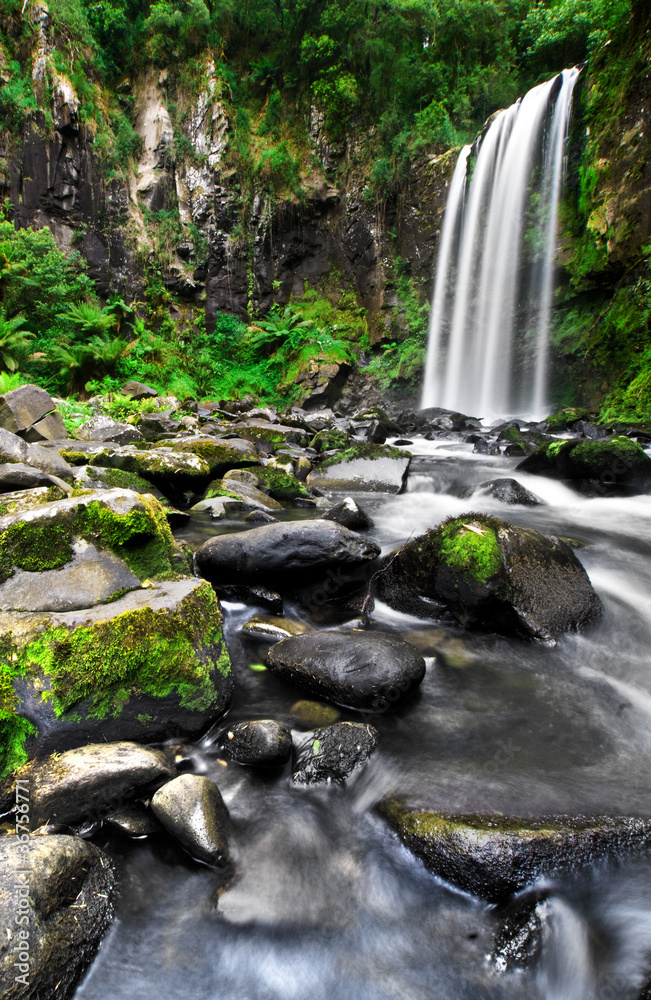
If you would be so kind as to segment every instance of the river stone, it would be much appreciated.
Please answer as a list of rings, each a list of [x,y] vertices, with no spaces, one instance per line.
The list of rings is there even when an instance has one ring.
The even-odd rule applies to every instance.
[[[202,460],[208,466],[211,478],[221,478],[229,469],[239,466],[245,466],[258,463],[258,455],[247,441],[245,450],[238,448],[229,440],[218,440],[213,436],[203,434],[192,436],[186,436],[172,441],[160,440],[157,445],[158,449],[168,447],[177,455],[191,453]]]
[[[563,632],[580,629],[600,617],[602,607],[583,567],[570,547],[554,536],[543,535],[534,530],[515,526],[495,517],[471,513],[452,519],[414,539],[387,557],[385,565],[373,578],[374,594],[394,609],[428,619],[439,618],[443,609],[448,608],[462,624],[479,626],[494,631],[551,641]]]
[[[325,703],[305,699],[301,699],[293,704],[290,708],[290,712],[301,726],[308,728],[322,727],[336,722],[340,718],[341,712],[333,706]]]
[[[507,905],[496,910],[495,915],[500,922],[495,937],[491,960],[499,972],[508,972],[533,966],[541,955],[543,942],[543,927],[549,917],[549,905],[546,900],[550,890],[534,889],[518,896]]]
[[[410,644],[391,634],[374,632],[327,631],[296,636],[282,641],[271,647],[267,655],[267,665],[272,672],[286,681],[297,684],[311,693],[340,705],[362,711],[383,712],[410,690],[420,684],[425,674],[425,661]]]
[[[369,529],[372,525],[372,521],[363,509],[359,507],[355,501],[350,497],[345,497],[345,499],[329,508],[322,516],[323,519],[333,521],[342,525],[350,530],[361,531]]]
[[[349,776],[364,764],[378,744],[379,734],[375,728],[367,724],[347,722],[341,722],[316,730],[294,748],[292,783],[297,784],[344,783]]]
[[[278,523],[277,519],[266,511],[262,510],[254,510],[245,516],[245,521],[260,525],[263,524],[267,524]]]
[[[44,389],[29,383],[0,396],[0,427],[12,433],[16,434],[29,428],[55,409],[55,403],[51,396]]]
[[[22,438],[0,426],[0,460],[4,463],[19,463],[32,464],[28,462],[28,445]]]
[[[82,423],[76,430],[77,437],[81,440],[107,442],[123,445],[144,440],[141,432],[133,425],[115,420],[105,415],[97,415]]]
[[[23,463],[0,463],[0,492],[4,493],[19,490],[27,490],[42,486],[48,486],[52,485],[48,474]]]
[[[651,845],[651,820],[623,817],[555,817],[532,820],[495,815],[487,816],[444,815],[391,800],[382,802],[381,812],[409,849],[437,875],[456,886],[491,903],[502,902],[543,876],[579,868],[603,858],[623,855],[643,850]]]
[[[242,764],[262,766],[281,766],[289,760],[292,750],[292,739],[290,731],[284,726],[273,720],[259,720],[235,724],[228,729],[221,742],[222,748],[230,758]]]
[[[606,441],[595,440],[581,441],[555,441],[541,445],[535,453],[527,457],[516,468],[529,473],[548,475],[574,483],[579,482],[590,487],[590,492],[599,495],[629,495],[637,493],[647,493],[651,491],[651,459],[637,442],[625,437],[615,437]]]
[[[93,456],[89,464],[120,469],[133,473],[153,482],[166,496],[170,485],[178,489],[198,487],[202,488],[212,474],[208,463],[195,454],[178,453],[168,449],[139,450],[132,446],[126,446],[117,450],[105,450]]]
[[[16,491],[0,494],[0,516],[28,511],[55,500],[65,499],[66,494],[63,489],[53,483],[48,487],[38,487],[33,489]]]
[[[113,916],[114,870],[108,857],[92,844],[71,836],[51,835],[31,838],[29,845],[29,877],[22,874],[26,866],[15,837],[3,837],[0,841],[0,992],[4,1000],[21,1000],[43,998],[62,1000],[72,997],[76,986],[92,960]],[[20,963],[20,952],[16,955],[15,946],[28,943],[29,963]],[[24,924],[17,924],[16,917],[25,915],[28,919]],[[20,975],[27,976],[21,983],[15,979]]]
[[[161,787],[152,798],[151,807],[155,815],[163,826],[192,857],[208,864],[215,864],[224,861],[228,854],[228,837],[229,815],[217,785],[206,776],[187,773],[179,776]]]
[[[143,802],[134,802],[120,807],[108,815],[105,819],[106,823],[123,834],[134,839],[140,839],[161,832],[162,827]]]
[[[379,546],[362,538],[345,528],[330,521],[316,520],[271,524],[234,534],[216,536],[204,542],[195,555],[199,572],[213,583],[221,584],[274,581],[279,575],[313,573],[338,566],[358,566],[377,557],[380,551]]]
[[[250,639],[277,642],[295,635],[302,634],[308,631],[308,625],[281,617],[263,616],[256,616],[247,622],[242,628],[242,633]]]
[[[0,745],[0,774],[16,768],[27,757],[38,757],[99,741],[134,740],[145,743],[180,734],[198,734],[218,719],[229,705],[233,684],[228,655],[223,641],[220,610],[211,585],[192,577],[146,585],[106,604],[71,612],[0,612],[0,634],[4,636],[0,659],[4,671],[11,665],[11,683],[16,700],[2,722],[3,741]]]
[[[61,569],[32,572],[16,569],[11,577],[0,584],[0,611],[20,610],[25,611],[72,611],[92,607],[108,600],[117,593],[140,588],[140,581],[129,569],[124,562],[111,552],[98,550],[95,546],[81,539],[72,543],[72,559]]]
[[[526,506],[545,505],[544,501],[528,490],[515,480],[510,478],[504,478],[480,483],[475,492],[481,495],[495,498],[501,502],[512,505],[522,505]]]
[[[162,752],[145,748],[135,743],[124,742],[92,744],[72,749],[44,760],[32,761],[19,770],[11,784],[13,788],[16,780],[26,781],[30,788],[30,822],[33,830],[46,823],[69,825],[83,821],[91,817],[100,817],[130,799],[149,794],[176,775],[175,769]]]
[[[387,448],[381,445],[368,444],[355,446],[329,459],[328,464],[323,463],[311,472],[307,478],[308,485],[326,489],[361,492],[384,492],[398,495],[403,489],[411,460],[410,454],[394,448]]]
[[[222,490],[240,497],[251,507],[265,511],[277,511],[283,509],[283,505],[258,489],[248,483],[229,479],[225,479],[215,481],[209,484],[207,493],[217,490]]]
[[[53,448],[47,448],[37,443],[27,444],[27,448],[26,463],[45,472],[67,481],[72,481],[73,477],[73,471],[71,465]]]
[[[125,383],[120,390],[120,393],[132,400],[136,401],[148,398],[156,398],[158,395],[157,391],[152,387],[137,381],[132,381]]]
[[[46,440],[53,441],[66,437],[67,431],[63,420],[57,411],[52,411],[21,434],[27,442],[37,442]]]

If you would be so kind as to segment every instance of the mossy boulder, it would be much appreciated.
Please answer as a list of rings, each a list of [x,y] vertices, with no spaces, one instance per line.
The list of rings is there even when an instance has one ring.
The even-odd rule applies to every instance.
[[[518,470],[535,474],[541,474],[581,484],[581,488],[595,495],[629,495],[651,492],[651,460],[639,443],[619,435],[609,440],[567,441],[555,441],[541,445],[534,454],[529,456],[517,466]]]
[[[304,484],[297,479],[292,473],[286,470],[272,466],[263,466],[258,465],[247,468],[247,472],[255,476],[258,483],[258,488],[266,492],[275,500],[282,504],[291,504],[296,498],[309,498],[310,496]]]
[[[59,1000],[68,1000],[94,956],[113,915],[113,899],[115,891],[115,873],[109,858],[93,844],[79,838],[65,835],[31,837],[28,845],[19,845],[16,837],[3,837],[0,843],[0,925],[4,930],[0,947],[0,992],[4,1000],[55,997]],[[26,941],[30,946],[21,954],[30,956],[22,963],[15,947]],[[27,916],[27,923],[17,923],[18,914]],[[17,890],[20,884],[28,886],[28,892]],[[28,883],[23,872],[30,869]],[[21,850],[22,846],[28,847],[27,855]]]
[[[470,513],[447,521],[410,542],[387,557],[384,568],[373,579],[373,593],[395,609],[427,619],[436,619],[448,608],[461,623],[537,639],[552,640],[562,632],[576,630],[596,620],[601,612],[601,605],[583,567],[569,546],[554,536],[547,536],[483,514]]]
[[[52,485],[5,493],[0,496],[0,517],[6,514],[20,513],[59,499],[64,499],[67,494],[57,486]]]
[[[492,903],[502,902],[542,876],[583,867],[600,858],[614,857],[646,849],[651,845],[651,820],[623,817],[559,817],[528,819],[505,817],[501,815],[446,815],[393,800],[381,803],[380,811],[408,848],[437,875],[454,885]]]
[[[209,475],[214,478],[223,476],[226,471],[233,468],[243,468],[253,465],[257,465],[259,458],[254,448],[243,450],[231,447],[227,441],[221,441],[208,437],[198,437],[159,442],[158,449],[168,445],[176,455],[195,455],[208,466]]]
[[[334,429],[325,429],[318,432],[312,439],[309,446],[313,448],[319,453],[334,450],[340,451],[346,449],[349,443],[349,435],[340,430]]]
[[[590,416],[587,410],[580,408],[566,408],[556,413],[548,416],[542,423],[543,429],[551,433],[556,433],[565,431],[575,423],[581,420],[589,420]]]
[[[189,572],[187,557],[172,536],[163,508],[153,496],[137,494],[130,490],[114,489],[105,491],[87,492],[0,517],[0,587],[18,570],[37,573],[61,569],[73,560],[82,543],[92,543],[96,548],[111,552],[124,563],[139,581],[161,578]]]
[[[104,450],[92,456],[88,463],[90,467],[99,466],[123,470],[136,475],[152,483],[167,496],[188,488],[201,491],[210,478],[211,472],[210,465],[194,452],[183,453],[161,448],[146,450],[142,450],[132,446],[114,450]]]
[[[357,442],[344,450],[333,455],[328,455],[307,478],[308,485],[344,491],[362,491],[398,493],[403,489],[411,459],[410,454],[397,448],[366,442]]]
[[[6,774],[30,758],[105,740],[132,740],[148,742],[180,733],[196,734],[221,715],[229,704],[232,687],[229,658],[223,641],[220,611],[214,592],[208,584],[192,577],[130,592],[111,603],[84,610],[61,613],[0,612],[0,771]]]
[[[279,445],[294,444],[302,447],[307,445],[311,437],[303,428],[279,424],[271,424],[266,421],[253,418],[241,423],[230,424],[229,429],[232,433],[236,433],[242,438],[250,441],[268,452],[273,452]]]

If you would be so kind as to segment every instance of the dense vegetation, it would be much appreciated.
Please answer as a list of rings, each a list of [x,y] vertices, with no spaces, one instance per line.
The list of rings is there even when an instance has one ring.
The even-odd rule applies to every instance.
[[[174,128],[175,156],[200,163],[183,130],[187,104],[177,98],[201,85],[207,52],[214,58],[216,77],[230,122],[225,171],[242,204],[242,240],[254,196],[301,201],[314,178],[329,170],[316,162],[306,131],[311,107],[321,110],[326,133],[334,143],[353,132],[363,138],[338,169],[363,177],[369,206],[399,198],[410,164],[425,151],[441,152],[473,137],[490,114],[560,67],[590,58],[605,78],[604,92],[584,98],[584,119],[610,117],[613,102],[623,104],[636,79],[603,58],[607,48],[627,67],[638,42],[635,18],[644,19],[644,0],[333,0],[50,0],[54,72],[70,81],[80,100],[79,119],[92,127],[105,178],[128,174],[141,147],[133,125],[133,97],[125,81],[151,65],[169,70],[168,108]],[[370,347],[365,318],[353,295],[311,291],[300,300],[246,322],[222,315],[208,334],[202,309],[184,310],[182,320],[170,318],[172,299],[161,278],[173,246],[185,237],[193,242],[195,259],[208,254],[207,236],[198,229],[181,225],[173,196],[166,210],[143,213],[151,249],[141,255],[142,302],[126,302],[118,295],[99,301],[78,252],[59,252],[48,231],[15,230],[10,218],[0,224],[0,367],[16,381],[29,378],[59,393],[90,394],[136,377],[177,396],[254,395],[274,402],[293,398],[295,375],[313,360],[352,362]],[[647,328],[651,305],[647,252],[638,271],[617,287],[617,302],[609,306],[606,251],[588,226],[599,186],[591,164],[598,154],[598,131],[581,154],[581,182],[565,206],[567,228],[576,242],[572,293],[567,296],[555,336],[558,349],[575,358],[587,349],[598,365],[615,367],[623,380],[606,409],[639,414],[640,392],[651,380],[651,347],[623,348],[615,362],[617,330],[630,327],[630,309]],[[34,92],[29,58],[35,37],[34,1],[0,0],[0,118],[16,144],[35,108],[45,108],[45,128],[51,127],[46,95]],[[423,362],[428,306],[398,251],[388,264],[405,318],[398,336],[373,356],[368,371],[386,389],[397,376],[416,379]],[[564,402],[572,395],[567,384],[558,390]]]

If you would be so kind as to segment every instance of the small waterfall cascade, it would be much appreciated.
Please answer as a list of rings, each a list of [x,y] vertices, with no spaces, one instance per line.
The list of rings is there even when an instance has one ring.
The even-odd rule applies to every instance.
[[[546,413],[549,327],[552,302],[558,207],[562,186],[572,95],[580,70],[575,67],[532,89],[513,106],[496,114],[474,147],[462,148],[450,186],[443,222],[430,321],[429,339],[421,406],[437,405],[487,418],[514,413],[540,418]]]

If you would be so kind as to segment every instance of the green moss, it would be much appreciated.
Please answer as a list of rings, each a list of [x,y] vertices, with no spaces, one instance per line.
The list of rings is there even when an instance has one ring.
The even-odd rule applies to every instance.
[[[210,483],[206,491],[204,499],[212,499],[218,497],[224,497],[240,501],[243,499],[241,495],[231,492],[221,486],[221,480],[217,480],[213,483]]]
[[[45,678],[43,698],[52,702],[55,713],[59,716],[83,702],[86,716],[99,719],[118,715],[132,695],[144,694],[163,699],[174,692],[179,698],[181,707],[196,711],[206,711],[220,699],[211,677],[215,669],[225,677],[230,673],[230,663],[223,641],[218,605],[212,588],[205,582],[182,601],[175,611],[155,611],[149,607],[124,612],[104,622],[81,625],[71,630],[62,625],[47,628],[35,639],[11,654],[5,668],[28,676]],[[220,649],[217,656],[212,655],[212,646]]]
[[[628,468],[641,462],[645,464],[648,459],[641,445],[629,438],[619,436],[607,441],[586,441],[575,445],[571,452],[571,459],[578,471],[585,470],[586,474],[602,470],[605,463],[620,462]]]
[[[568,429],[569,425],[579,420],[589,420],[590,416],[587,410],[574,408],[567,408],[559,412],[546,417],[544,421],[547,430],[551,432],[561,432]]]
[[[314,448],[318,453],[336,449],[341,450],[347,447],[349,440],[348,435],[339,430],[324,430],[317,433],[310,442],[310,447]]]
[[[325,458],[321,463],[321,468],[326,468],[330,466],[359,459],[375,459],[388,458],[392,459],[410,457],[410,452],[390,446],[380,445],[364,442],[355,444],[336,454]]]
[[[99,453],[92,454],[88,452],[67,448],[59,448],[59,453],[71,466],[82,466],[90,463],[91,459]]]
[[[11,577],[13,566],[31,572],[39,572],[60,568],[72,559],[71,536],[70,524],[49,520],[20,521],[9,526],[0,537],[0,583]]]
[[[446,566],[484,584],[503,570],[503,562],[495,531],[487,524],[485,519],[480,520],[465,518],[460,518],[446,522],[439,531],[438,538],[439,557]]]
[[[193,441],[183,442],[173,441],[174,452],[195,454],[209,466],[210,475],[215,476],[220,475],[232,468],[244,467],[256,464],[257,459],[253,452],[248,454],[216,441]]]
[[[249,469],[269,492],[271,497],[281,503],[287,503],[299,497],[308,499],[310,495],[304,485],[293,474],[271,466],[264,467],[260,466],[254,466]]]
[[[152,487],[151,483],[137,474],[120,469],[110,468],[100,468],[98,467],[94,473],[108,488],[119,488],[130,489],[139,493],[151,493]]]
[[[548,458],[553,459],[557,458],[563,450],[567,451],[571,450],[574,445],[574,441],[555,441],[541,446],[541,450]]]
[[[108,548],[126,563],[139,580],[152,579],[162,579],[177,572],[171,558],[177,550],[163,507],[152,497],[140,495],[144,510],[133,510],[123,515],[116,513],[98,501],[79,507],[73,526],[74,533],[87,539],[91,538]]]
[[[380,811],[401,836],[407,838],[417,838],[426,842],[449,841],[458,838],[466,838],[469,832],[489,836],[504,834],[514,834],[520,839],[527,840],[543,836],[552,836],[565,825],[547,819],[535,820],[526,820],[515,817],[506,817],[499,814],[483,815],[463,815],[453,816],[422,810],[410,810],[395,800],[385,800],[380,807]]]

